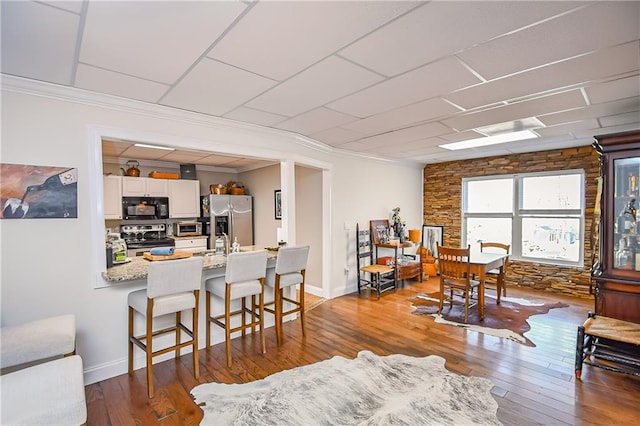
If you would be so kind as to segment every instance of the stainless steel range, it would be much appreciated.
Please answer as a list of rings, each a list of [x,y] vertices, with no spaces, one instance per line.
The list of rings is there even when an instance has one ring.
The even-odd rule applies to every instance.
[[[121,225],[120,230],[121,236],[125,241],[127,245],[127,257],[142,256],[144,252],[150,251],[153,247],[171,247],[175,246],[175,240],[166,236],[166,224],[129,224],[125,225]]]

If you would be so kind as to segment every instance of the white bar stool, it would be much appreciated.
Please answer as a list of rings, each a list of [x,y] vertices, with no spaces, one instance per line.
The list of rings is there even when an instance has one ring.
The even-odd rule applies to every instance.
[[[255,332],[255,325],[259,327],[262,353],[266,353],[263,316],[264,308],[264,278],[266,273],[267,255],[266,250],[248,252],[232,253],[227,256],[226,270],[224,280],[217,278],[208,279],[205,283],[206,295],[207,336],[206,347],[210,347],[211,322],[225,329],[226,355],[228,368],[232,365],[231,344],[231,333],[239,331],[245,336],[245,330],[250,328]],[[224,300],[224,314],[212,317],[211,302],[211,296],[216,296]],[[235,327],[231,326],[231,319],[236,316],[241,316],[241,324]],[[239,299],[241,300],[241,307],[232,312],[231,302]],[[256,295],[259,296],[258,315],[253,310]],[[247,296],[251,296],[251,309],[247,308],[246,301]],[[248,313],[251,317],[251,321],[247,324],[246,317]]]
[[[154,395],[153,376],[153,357],[175,350],[175,359],[180,358],[180,348],[192,346],[195,379],[199,378],[198,349],[198,317],[199,295],[202,277],[203,257],[192,257],[185,259],[150,262],[148,270],[147,288],[131,292],[128,296],[128,334],[129,338],[128,349],[128,374],[133,375],[133,344],[145,351],[146,357],[148,395],[151,399]],[[153,337],[168,333],[175,333],[175,344],[160,350],[153,351]],[[168,314],[175,314],[175,325],[158,331],[153,331],[153,318]],[[146,333],[139,336],[134,336],[134,315],[136,311],[146,317]],[[192,330],[181,322],[181,311],[192,310]],[[187,334],[191,339],[181,342],[181,331]]]

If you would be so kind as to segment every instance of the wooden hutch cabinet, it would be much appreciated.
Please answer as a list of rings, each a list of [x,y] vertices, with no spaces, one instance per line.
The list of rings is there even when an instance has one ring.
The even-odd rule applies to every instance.
[[[592,276],[595,286],[595,314],[632,322],[640,323],[640,222],[637,211],[639,198],[640,172],[640,131],[635,131],[599,136],[595,137],[594,147],[600,155],[600,165],[602,180],[601,215],[599,229],[599,259],[592,267]]]

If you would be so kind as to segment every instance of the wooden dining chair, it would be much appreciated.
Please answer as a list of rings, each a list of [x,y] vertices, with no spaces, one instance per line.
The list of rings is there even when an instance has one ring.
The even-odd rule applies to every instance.
[[[496,303],[499,304],[501,298],[500,289],[502,289],[502,296],[507,297],[506,288],[506,283],[504,275],[506,274],[509,259],[508,256],[505,260],[502,275],[499,269],[494,269],[486,273],[485,282],[487,277],[495,278],[496,282],[497,299]],[[481,242],[480,245],[481,252],[493,252],[509,254],[510,249],[510,245],[497,242]]]
[[[449,299],[450,307],[453,306],[454,289],[463,291],[465,299],[465,311],[464,322],[468,323],[468,313],[471,306],[471,292],[478,287],[478,291],[483,291],[480,282],[471,278],[470,269],[470,247],[464,248],[458,248],[444,247],[439,245],[437,247],[440,273],[440,297],[438,314],[441,314],[443,309],[445,296],[445,289],[448,288],[450,292]]]

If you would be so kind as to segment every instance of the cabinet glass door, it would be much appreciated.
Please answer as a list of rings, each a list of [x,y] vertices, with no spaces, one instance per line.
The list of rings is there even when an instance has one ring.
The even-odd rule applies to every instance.
[[[617,159],[613,161],[614,185],[613,204],[614,208],[613,233],[614,237],[613,246],[613,268],[622,270],[640,271],[640,229],[638,228],[637,215],[638,188],[640,175],[640,156],[631,158]]]

